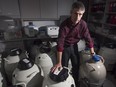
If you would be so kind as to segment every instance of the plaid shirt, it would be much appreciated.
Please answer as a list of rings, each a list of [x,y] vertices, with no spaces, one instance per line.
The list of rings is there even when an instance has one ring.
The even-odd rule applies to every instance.
[[[72,21],[71,22],[71,18],[68,18],[63,22],[62,23],[60,26],[58,38],[57,46],[57,50],[60,52],[62,52],[64,48],[65,45],[71,45],[79,42],[80,39],[84,39],[85,40],[88,47],[91,48],[93,47],[93,42],[90,35],[86,22],[84,20],[80,20],[78,24],[74,25]]]

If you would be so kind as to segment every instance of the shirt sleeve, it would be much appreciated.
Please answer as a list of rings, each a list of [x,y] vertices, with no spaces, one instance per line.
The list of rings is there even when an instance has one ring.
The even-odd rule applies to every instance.
[[[92,48],[94,45],[93,41],[90,35],[86,22],[85,21],[83,28],[83,35],[82,33],[84,40],[85,38],[86,43],[89,48]]]
[[[59,30],[58,38],[57,45],[57,50],[58,52],[62,52],[64,49],[64,43],[66,35],[66,33],[65,28],[61,26]]]

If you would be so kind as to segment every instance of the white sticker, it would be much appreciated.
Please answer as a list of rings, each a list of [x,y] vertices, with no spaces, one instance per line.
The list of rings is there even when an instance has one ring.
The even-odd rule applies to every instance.
[[[59,71],[58,69],[53,72],[55,73],[53,74],[58,75],[63,68],[62,67]]]

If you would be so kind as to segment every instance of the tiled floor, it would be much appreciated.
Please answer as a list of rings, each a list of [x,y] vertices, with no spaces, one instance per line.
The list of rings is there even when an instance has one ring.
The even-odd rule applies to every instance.
[[[116,87],[111,80],[107,79],[106,79],[104,84],[103,87]]]

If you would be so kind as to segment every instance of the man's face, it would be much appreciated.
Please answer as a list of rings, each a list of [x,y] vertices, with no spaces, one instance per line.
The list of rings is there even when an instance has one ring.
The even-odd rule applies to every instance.
[[[74,8],[71,12],[71,18],[73,21],[74,22],[78,23],[81,19],[85,11],[81,10],[75,8],[75,10]]]

